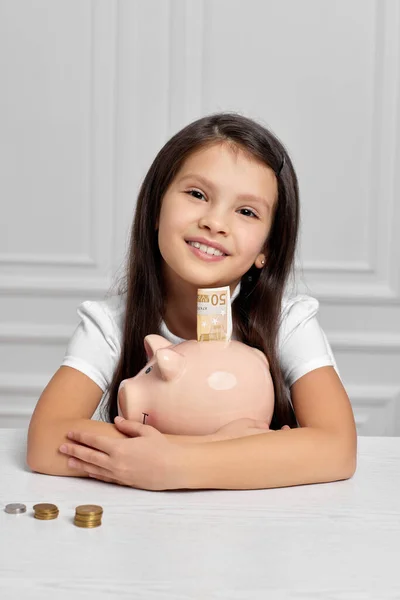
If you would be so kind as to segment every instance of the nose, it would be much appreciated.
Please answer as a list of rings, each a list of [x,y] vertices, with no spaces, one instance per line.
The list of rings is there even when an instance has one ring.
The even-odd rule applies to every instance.
[[[213,233],[217,233],[225,235],[229,233],[230,228],[229,227],[227,215],[220,209],[210,207],[204,215],[200,218],[199,223],[199,227],[202,229],[206,229]]]

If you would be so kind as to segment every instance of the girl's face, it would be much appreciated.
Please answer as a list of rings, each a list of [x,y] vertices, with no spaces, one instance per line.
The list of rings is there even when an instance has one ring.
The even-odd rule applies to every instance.
[[[164,261],[164,273],[167,282],[181,280],[196,287],[217,287],[230,284],[232,290],[253,264],[261,268],[261,260],[268,260],[262,250],[272,223],[273,211],[277,196],[277,181],[272,169],[250,157],[241,149],[233,149],[226,143],[218,143],[198,150],[187,159],[164,195],[158,224],[159,234],[158,238],[159,248]],[[216,247],[220,251],[214,254]]]

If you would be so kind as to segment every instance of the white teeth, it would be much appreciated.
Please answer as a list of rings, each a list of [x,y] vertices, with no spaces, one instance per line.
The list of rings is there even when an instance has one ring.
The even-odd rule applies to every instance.
[[[212,247],[209,247],[205,245],[198,242],[193,242],[189,241],[188,244],[199,249],[203,252],[209,255],[222,256],[224,255],[224,253]]]

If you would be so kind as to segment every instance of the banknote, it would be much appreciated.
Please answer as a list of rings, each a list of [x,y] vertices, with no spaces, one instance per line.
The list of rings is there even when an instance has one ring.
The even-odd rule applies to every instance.
[[[232,334],[232,316],[230,296],[230,286],[215,288],[199,288],[197,296],[197,341],[230,341]]]

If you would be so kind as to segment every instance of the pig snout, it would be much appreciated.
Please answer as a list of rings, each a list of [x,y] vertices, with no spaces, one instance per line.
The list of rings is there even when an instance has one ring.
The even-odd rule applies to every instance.
[[[149,424],[149,416],[153,411],[149,410],[151,403],[135,379],[136,378],[130,378],[122,381],[119,387],[117,401],[118,415],[127,419]]]

